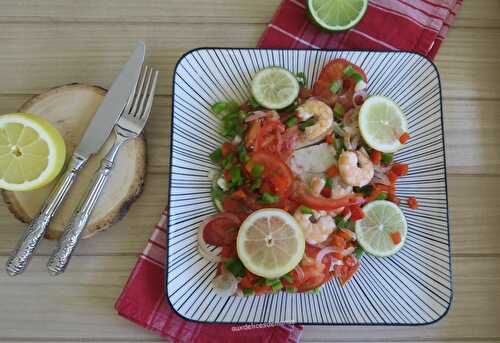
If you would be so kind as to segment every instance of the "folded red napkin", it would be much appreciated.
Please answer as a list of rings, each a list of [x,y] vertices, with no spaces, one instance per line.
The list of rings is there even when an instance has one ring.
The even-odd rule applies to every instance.
[[[366,14],[357,26],[346,32],[332,34],[321,31],[307,20],[304,0],[283,0],[259,42],[257,47],[357,49],[386,50],[405,50],[416,51],[433,59],[463,0],[374,0],[370,1]],[[187,321],[178,316],[165,301],[164,288],[164,269],[167,219],[165,210],[147,246],[139,258],[115,307],[120,315],[174,342],[248,342],[273,343],[296,342],[300,340],[302,329],[301,325],[283,325],[266,327],[238,326],[227,324],[203,324]]]
[[[436,54],[448,30],[462,3],[462,0],[370,0],[366,13],[360,22],[353,28],[347,31],[339,33],[329,33],[321,30],[307,19],[305,0],[284,0],[281,4],[260,40],[257,47],[266,48],[318,48],[341,49],[397,50],[414,51],[427,56],[432,59]]]

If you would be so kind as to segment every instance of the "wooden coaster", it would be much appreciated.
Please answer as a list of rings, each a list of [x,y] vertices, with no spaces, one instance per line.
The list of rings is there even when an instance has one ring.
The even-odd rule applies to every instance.
[[[68,160],[80,141],[86,128],[93,117],[107,90],[95,86],[80,84],[71,84],[52,89],[29,100],[18,111],[42,116],[48,120],[61,132],[66,144]],[[119,151],[112,174],[101,196],[82,237],[88,238],[98,231],[103,230],[120,220],[126,213],[129,207],[138,197],[142,192],[146,166],[146,147],[145,140],[142,136],[125,144]],[[94,172],[99,168],[100,161],[109,149],[114,141],[114,133],[112,133],[99,152],[91,158],[79,175],[76,182],[49,227],[45,237],[49,239],[57,239],[64,229],[64,225],[68,222],[73,211],[87,190]],[[26,192],[18,192],[2,191],[3,200],[8,204],[9,210],[22,222],[29,223],[38,212],[53,186],[54,182],[40,189]]]

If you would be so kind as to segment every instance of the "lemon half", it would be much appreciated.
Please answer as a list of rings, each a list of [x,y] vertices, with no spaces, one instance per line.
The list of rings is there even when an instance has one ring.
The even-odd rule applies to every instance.
[[[24,113],[14,113],[0,116],[0,188],[12,191],[27,191],[39,188],[51,182],[60,172],[65,162],[66,150],[64,141],[58,130],[46,120],[38,116]]]

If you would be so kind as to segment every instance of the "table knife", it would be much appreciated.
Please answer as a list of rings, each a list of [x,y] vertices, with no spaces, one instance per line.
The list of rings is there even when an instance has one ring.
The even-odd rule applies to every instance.
[[[96,154],[107,139],[124,108],[136,85],[144,59],[145,51],[145,46],[143,42],[139,42],[135,50],[107,93],[86,130],[83,137],[68,163],[66,171],[59,180],[40,210],[25,231],[8,260],[6,266],[7,273],[12,276],[18,275],[24,271],[44,235],[49,224],[74,183],[78,174],[85,165],[91,155]]]

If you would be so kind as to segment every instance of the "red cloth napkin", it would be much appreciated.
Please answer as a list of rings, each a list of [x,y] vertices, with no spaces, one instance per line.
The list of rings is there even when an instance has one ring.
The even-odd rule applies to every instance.
[[[320,30],[307,19],[304,0],[283,0],[259,42],[257,47],[356,49],[387,50],[412,50],[433,58],[463,0],[374,0],[370,1],[366,14],[357,26],[346,32],[332,34]],[[299,342],[303,326],[295,325],[283,325],[268,327],[235,326],[228,324],[203,324],[187,321],[179,317],[165,301],[164,288],[164,271],[167,212],[163,212],[161,219],[142,254],[141,254],[115,307],[120,315],[174,342],[247,342],[272,343]]]
[[[260,40],[257,47],[266,48],[317,48],[340,49],[396,50],[415,51],[433,59],[462,3],[462,0],[370,0],[365,16],[355,27],[347,31],[339,33],[329,33],[321,30],[310,22],[306,14],[305,0],[284,0],[281,4]]]

